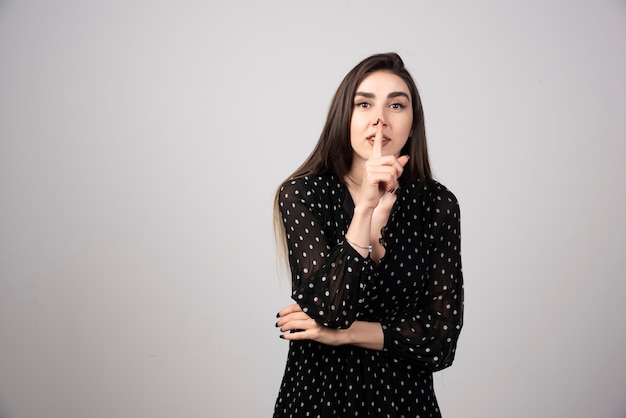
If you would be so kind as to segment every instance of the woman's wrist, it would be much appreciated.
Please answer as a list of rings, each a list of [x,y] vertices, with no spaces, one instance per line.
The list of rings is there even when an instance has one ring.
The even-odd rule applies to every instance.
[[[345,237],[345,241],[360,252],[359,250],[363,250],[368,252],[368,254],[373,252],[373,246],[369,244],[366,246],[361,245],[357,244],[356,243],[349,240],[347,236]]]
[[[372,216],[373,213],[375,208],[367,206],[365,206],[357,204],[354,208],[354,216],[359,215],[368,217]]]

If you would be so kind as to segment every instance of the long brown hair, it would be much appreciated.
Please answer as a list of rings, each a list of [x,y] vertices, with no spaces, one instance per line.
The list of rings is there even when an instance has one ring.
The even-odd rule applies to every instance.
[[[350,128],[354,97],[357,88],[366,77],[373,72],[384,71],[397,75],[405,82],[411,94],[413,115],[412,135],[401,151],[401,155],[409,155],[410,158],[399,181],[421,179],[424,183],[432,178],[427,149],[423,108],[417,87],[412,77],[405,67],[403,60],[395,53],[383,53],[373,55],[361,61],[342,80],[331,102],[325,124],[315,147],[304,163],[290,175],[287,180],[310,175],[333,174],[342,182],[352,166],[353,154],[350,139]],[[274,203],[274,226],[276,242],[282,254],[285,254],[285,244],[284,231],[278,205],[279,186]]]

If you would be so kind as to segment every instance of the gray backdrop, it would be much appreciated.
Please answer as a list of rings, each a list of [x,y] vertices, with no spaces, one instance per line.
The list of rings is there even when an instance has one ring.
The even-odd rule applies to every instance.
[[[454,367],[434,375],[444,417],[623,417],[626,412],[626,338],[624,329],[625,251],[626,6],[623,0],[544,1],[289,1],[3,0],[0,7],[0,414],[7,418],[270,417],[288,349],[273,326],[277,310],[290,302],[288,280],[277,273],[271,224],[274,188],[308,155],[318,137],[332,95],[343,75],[362,58],[376,52],[399,51],[416,79],[423,95],[432,161],[437,178],[455,192],[461,203],[467,319]]]

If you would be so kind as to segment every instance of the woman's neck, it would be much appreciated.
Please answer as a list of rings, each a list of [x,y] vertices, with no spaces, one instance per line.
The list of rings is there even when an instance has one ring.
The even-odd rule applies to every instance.
[[[365,168],[365,161],[358,159],[354,159],[352,163],[351,167],[344,179],[345,183],[347,184],[349,188],[353,188],[360,189],[362,181]]]

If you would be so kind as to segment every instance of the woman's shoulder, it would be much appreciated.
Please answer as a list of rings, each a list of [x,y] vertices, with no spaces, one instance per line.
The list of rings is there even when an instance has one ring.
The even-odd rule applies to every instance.
[[[308,195],[315,194],[333,194],[342,187],[341,183],[336,176],[329,174],[325,174],[317,175],[317,174],[288,179],[282,183],[280,189],[281,192],[288,192],[296,194]]]
[[[432,179],[426,180],[425,182],[419,179],[407,183],[401,187],[408,189],[408,194],[413,195],[427,205],[437,204],[438,202],[442,202],[455,205],[458,205],[458,201],[454,193],[444,185],[436,180]]]

